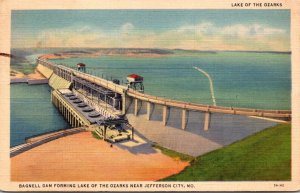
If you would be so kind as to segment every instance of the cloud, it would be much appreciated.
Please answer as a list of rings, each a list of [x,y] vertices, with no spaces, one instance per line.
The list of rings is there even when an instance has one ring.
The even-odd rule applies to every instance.
[[[58,29],[48,29],[41,32],[40,33],[37,38],[37,43],[39,47],[90,47],[94,47],[96,42],[100,42],[98,40],[105,39],[106,35],[107,34],[103,33],[100,29],[94,27],[88,26],[71,26],[67,27]]]
[[[98,26],[80,25],[67,26],[63,28],[53,29],[46,29],[40,32],[37,38],[29,40],[26,45],[33,45],[39,47],[122,47],[135,48],[139,47],[158,48],[177,48],[188,49],[211,50],[233,50],[288,51],[290,50],[289,39],[289,35],[286,30],[272,27],[258,23],[249,25],[242,24],[238,24],[223,26],[218,26],[210,22],[203,22],[193,25],[184,25],[158,31],[141,29],[135,26],[131,23],[127,22],[113,29],[102,29]],[[21,48],[25,42],[19,42]]]
[[[285,34],[286,32],[287,31],[279,28],[274,28],[260,24],[254,24],[250,25],[240,24],[229,25],[221,27],[219,27],[212,23],[208,22],[204,22],[194,25],[187,25],[181,26],[176,30],[181,33],[185,33],[192,32],[196,34],[209,35],[219,35],[236,36],[240,37],[259,36],[265,36],[272,35]]]
[[[233,36],[244,37],[263,36],[276,35],[281,34],[285,34],[286,32],[286,30],[264,26],[260,24],[244,25],[240,24],[236,24],[236,25],[227,26],[221,29],[220,28],[221,34],[226,35]]]
[[[182,26],[177,29],[177,31],[181,33],[192,32],[199,34],[208,34],[212,33],[215,29],[215,27],[212,23],[208,22],[202,22],[204,23],[200,23],[196,25],[188,25]]]

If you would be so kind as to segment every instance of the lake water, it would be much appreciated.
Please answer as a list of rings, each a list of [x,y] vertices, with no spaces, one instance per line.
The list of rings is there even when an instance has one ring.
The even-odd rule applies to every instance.
[[[38,85],[16,84],[12,84],[10,88],[11,100],[11,131],[11,147],[25,142],[25,138],[31,136],[54,130],[68,128],[70,127],[58,111],[52,104],[50,100],[50,87],[47,85]]]
[[[177,54],[169,56],[157,58],[139,58],[115,56],[104,56],[96,58],[83,58],[55,59],[54,62],[63,64],[75,67],[77,63],[81,62],[87,64],[87,71],[92,74],[109,79],[117,79],[122,80],[124,84],[127,74],[136,73],[144,77],[145,92],[153,95],[165,97],[178,100],[206,104],[213,104],[210,92],[209,81],[203,74],[193,68],[193,66],[197,66],[207,72],[213,80],[214,90],[217,105],[226,106],[268,109],[291,109],[291,54],[235,52],[218,52],[216,53],[204,53],[188,55],[181,55]]]

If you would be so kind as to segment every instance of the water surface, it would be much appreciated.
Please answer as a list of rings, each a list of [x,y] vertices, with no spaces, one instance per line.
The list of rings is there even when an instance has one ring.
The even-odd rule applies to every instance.
[[[11,84],[10,90],[11,98],[11,123],[10,129],[11,135],[11,147],[25,142],[25,138],[31,136],[55,130],[62,129],[70,127],[58,111],[53,105],[50,99],[50,87],[47,85],[38,85],[16,84]]]

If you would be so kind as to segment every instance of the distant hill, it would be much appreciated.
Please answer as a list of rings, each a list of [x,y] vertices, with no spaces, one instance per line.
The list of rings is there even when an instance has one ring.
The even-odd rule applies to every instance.
[[[279,51],[222,51],[225,52],[240,52],[255,53],[265,53],[280,54],[291,54],[291,51],[285,51],[287,52]]]
[[[237,50],[233,51],[229,50],[193,50],[177,48],[177,49],[152,48],[151,48],[84,48],[11,48],[11,54],[16,57],[16,59],[20,60],[24,60],[26,56],[34,54],[48,54],[50,53],[59,55],[64,54],[77,56],[82,55],[90,54],[109,55],[117,55],[140,56],[149,56],[153,55],[153,56],[177,54],[198,54],[202,53],[207,54],[215,54],[219,52],[234,52],[257,53],[261,53],[284,54],[291,54],[290,50],[286,52],[276,51],[249,51]]]

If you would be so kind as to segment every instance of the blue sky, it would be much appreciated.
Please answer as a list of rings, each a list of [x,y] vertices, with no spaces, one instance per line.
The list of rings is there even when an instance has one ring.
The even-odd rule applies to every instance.
[[[127,47],[172,48],[194,49],[205,50],[255,50],[286,51],[290,51],[290,14],[289,10],[42,10],[30,10],[26,11],[12,11],[12,47]]]

